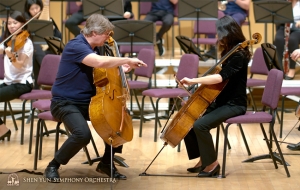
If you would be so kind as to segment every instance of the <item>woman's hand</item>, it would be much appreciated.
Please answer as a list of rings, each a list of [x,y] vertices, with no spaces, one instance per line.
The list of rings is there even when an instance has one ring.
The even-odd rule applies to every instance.
[[[5,52],[8,57],[12,57],[13,56],[11,52],[11,47],[6,47],[5,50]]]
[[[296,29],[297,28],[300,28],[300,21],[297,21],[295,24]]]
[[[296,51],[295,49],[291,55],[290,54],[291,58],[291,59],[295,60],[295,61],[300,58],[300,49],[296,49]]]
[[[131,14],[130,12],[126,11],[123,15],[123,17],[127,19],[130,18]]]
[[[133,69],[127,64],[124,64],[123,66],[122,64],[123,71],[125,72],[129,72]]]
[[[181,85],[180,83],[179,86],[184,85],[191,85],[195,83],[192,81],[192,79],[185,77],[184,78],[180,80]]]

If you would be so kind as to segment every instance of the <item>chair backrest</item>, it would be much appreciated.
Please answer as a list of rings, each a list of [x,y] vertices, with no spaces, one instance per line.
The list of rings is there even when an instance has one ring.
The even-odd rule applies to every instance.
[[[72,15],[74,13],[78,12],[80,8],[81,7],[77,5],[75,1],[71,1],[67,3],[66,15]]]
[[[0,56],[0,79],[4,79],[4,58],[3,54],[1,55]]]
[[[275,109],[277,108],[280,95],[281,91],[282,84],[283,78],[283,72],[280,70],[275,69],[271,69],[268,75],[265,87],[263,92],[262,99],[262,104],[269,107],[274,110]]]
[[[203,34],[216,34],[216,20],[201,20],[199,21],[198,22],[198,31],[197,28],[197,22],[198,21],[194,22],[194,34],[198,34],[196,33]],[[221,18],[225,16],[225,15],[222,11],[218,11],[218,18]]]
[[[185,77],[191,78],[195,78],[198,76],[199,58],[197,55],[193,54],[185,54],[181,57],[180,61],[177,74],[176,75],[177,79],[180,80]]]
[[[252,64],[250,68],[250,72],[251,74],[255,74],[268,75],[269,71],[264,60],[262,48],[260,47],[258,47],[254,53],[253,56],[252,60]]]
[[[37,81],[38,84],[41,85],[46,85],[51,86],[54,84],[56,77],[57,71],[58,73],[58,69],[60,62],[61,57],[60,55],[48,54],[43,58],[41,65],[39,75]]]
[[[143,67],[137,68],[134,70],[134,74],[137,76],[148,77],[146,78],[151,78],[154,70],[155,62],[155,51],[152,49],[141,49],[139,53],[138,54],[137,58],[141,60],[148,65],[146,66],[148,67]]]
[[[139,18],[140,20],[140,16],[145,15],[149,12],[150,12],[152,5],[152,3],[150,2],[139,2]]]

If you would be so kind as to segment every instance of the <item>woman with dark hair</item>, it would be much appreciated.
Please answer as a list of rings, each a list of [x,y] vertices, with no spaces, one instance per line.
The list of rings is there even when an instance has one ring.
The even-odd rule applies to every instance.
[[[33,45],[31,39],[26,37],[25,41],[24,46],[19,48],[16,52],[7,44],[12,44],[6,42],[0,45],[0,54],[4,54],[4,78],[3,82],[0,86],[0,102],[4,102],[12,100],[19,97],[23,94],[31,91],[33,87],[31,73],[32,75],[32,67]],[[6,24],[7,31],[6,29],[4,36],[4,39],[8,38],[11,34],[15,32],[27,22],[20,11],[14,11],[9,14],[8,22]],[[10,139],[11,131],[8,129],[0,118],[0,141],[5,139],[5,136],[9,142]],[[27,26],[25,26],[15,35],[22,35],[21,32],[26,32]]]
[[[247,102],[246,87],[248,63],[250,60],[251,54],[247,46],[246,48],[240,49],[231,55],[229,57],[222,65],[222,70],[217,74],[213,74],[198,78],[184,78],[180,81],[183,85],[202,84],[206,85],[217,84],[222,82],[228,80],[227,84],[211,105],[207,109],[204,115],[194,122],[193,127],[184,139],[188,154],[189,159],[200,158],[199,162],[194,167],[186,169],[190,172],[196,173],[199,172],[198,177],[210,177],[219,174],[220,166],[217,160],[217,154],[215,151],[214,145],[210,130],[218,126],[227,119],[235,116],[244,114],[246,112]],[[216,23],[219,50],[221,51],[221,56],[223,56],[239,43],[245,41],[245,38],[239,25],[231,16],[226,16],[219,19]]]
[[[51,54],[53,53],[49,50],[43,50],[40,44],[34,44],[33,66],[34,83],[35,83],[34,88],[39,88],[38,83],[37,85],[37,80],[40,68],[40,66],[45,55],[47,54]],[[25,3],[24,10],[24,14],[26,19],[29,19],[36,15],[38,13],[43,10],[44,6],[42,0],[26,0]],[[53,25],[53,36],[58,38],[61,39],[61,34],[56,24],[52,18],[50,20],[52,21]]]

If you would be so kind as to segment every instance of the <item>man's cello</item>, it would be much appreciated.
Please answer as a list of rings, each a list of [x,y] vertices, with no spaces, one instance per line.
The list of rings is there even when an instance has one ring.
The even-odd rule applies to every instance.
[[[130,95],[128,85],[125,74],[122,69],[122,66],[118,66],[120,67],[107,69],[99,68],[94,68],[94,84],[96,87],[96,94],[91,100],[89,110],[90,119],[92,124],[96,131],[102,138],[107,144],[112,144],[113,147],[117,147],[123,144],[132,140],[133,136],[133,132],[132,119],[126,106],[126,101]],[[117,46],[113,38],[111,36],[108,41],[108,45],[111,47],[105,46],[106,53],[110,56],[114,56],[113,50],[109,47],[115,48],[116,55],[118,53]]]
[[[174,149],[192,128],[195,121],[203,115],[208,107],[216,98],[224,88],[228,81],[226,80],[221,83],[210,85],[201,85],[190,97],[187,101],[178,112],[172,120],[170,124],[162,131],[160,138],[167,144],[171,145]],[[226,60],[231,55],[239,49],[244,48],[250,45],[256,44],[260,42],[262,37],[258,32],[253,35],[254,40],[248,40],[238,44],[224,56],[222,57],[220,61],[207,71],[203,76],[210,74],[218,74],[221,70],[221,66]]]

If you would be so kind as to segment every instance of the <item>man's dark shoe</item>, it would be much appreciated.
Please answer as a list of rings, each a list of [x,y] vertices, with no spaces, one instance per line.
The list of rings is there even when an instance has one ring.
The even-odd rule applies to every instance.
[[[60,176],[58,172],[58,169],[55,167],[50,167],[48,166],[45,170],[44,174],[43,175],[46,179],[48,181],[54,183],[60,183]]]
[[[300,142],[296,144],[289,144],[287,147],[288,149],[293,150],[300,150]]]
[[[97,172],[104,173],[110,177],[111,177],[111,165],[109,164],[105,164],[100,161],[96,169]],[[113,167],[113,173],[112,177],[118,179],[122,180],[126,180],[127,178],[126,176],[118,172],[118,171],[115,167],[114,165]]]
[[[159,56],[163,56],[165,53],[165,48],[164,48],[162,39],[161,39],[157,41],[157,47],[159,52]]]

